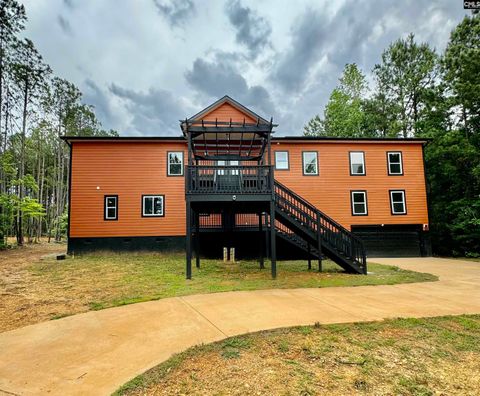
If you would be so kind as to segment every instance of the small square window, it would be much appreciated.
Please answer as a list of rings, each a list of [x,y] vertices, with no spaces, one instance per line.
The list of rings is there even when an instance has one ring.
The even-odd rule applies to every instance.
[[[356,216],[363,215],[367,215],[368,213],[367,204],[367,200],[366,191],[351,191],[351,199],[352,215]]]
[[[113,195],[109,196],[105,196],[104,199],[104,220],[117,220],[118,218],[118,196],[116,195]]]
[[[393,215],[402,215],[407,213],[406,208],[405,191],[401,190],[397,190],[395,191],[391,190],[390,193],[391,210]]]
[[[319,174],[318,169],[318,153],[316,152],[303,152],[303,174],[306,175],[317,175]]]
[[[388,174],[391,175],[403,175],[403,171],[402,154],[401,152],[388,152],[387,154],[388,166]]]
[[[183,152],[168,152],[167,156],[167,160],[168,164],[167,163],[168,171],[168,176],[183,176]]]
[[[350,174],[353,175],[364,175],[366,174],[365,170],[365,166],[364,153],[362,152],[350,152]]]
[[[275,151],[275,169],[280,170],[288,170],[289,168],[289,158],[288,151]]]
[[[142,217],[159,217],[164,216],[164,195],[142,195]]]

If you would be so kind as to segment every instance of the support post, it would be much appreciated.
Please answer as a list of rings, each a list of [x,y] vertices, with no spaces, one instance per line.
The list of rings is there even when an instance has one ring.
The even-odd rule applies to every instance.
[[[200,221],[200,217],[198,212],[195,212],[195,252],[196,264],[196,268],[200,268]]]
[[[189,200],[187,200],[186,211],[186,278],[191,280],[192,274],[192,267],[191,263],[192,255],[192,245],[191,236],[192,232],[191,228],[191,204]]]
[[[308,245],[308,270],[311,270],[312,266],[311,268],[311,246],[309,242]]]
[[[276,277],[276,242],[275,219],[275,203],[272,198],[270,205],[270,240],[271,266],[271,270],[272,278],[275,279]]]
[[[318,271],[322,273],[322,249],[321,222],[320,217],[317,212],[317,235],[318,263]]]
[[[262,213],[259,213],[259,255],[260,269],[264,269],[265,268],[264,263],[264,255],[263,248],[264,250],[264,245],[263,224],[263,217]]]

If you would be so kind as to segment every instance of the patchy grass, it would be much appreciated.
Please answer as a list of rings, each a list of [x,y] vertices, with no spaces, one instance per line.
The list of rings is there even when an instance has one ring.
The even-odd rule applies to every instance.
[[[250,395],[267,394],[290,395],[342,395],[365,394],[432,395],[478,395],[480,382],[480,315],[415,319],[398,319],[379,322],[303,327],[277,330],[246,335],[207,345],[195,347],[175,356],[124,385],[115,395],[142,395],[149,394],[183,395],[187,394]]]
[[[372,263],[368,269],[373,273],[367,276],[347,274],[330,261],[324,261],[324,272],[308,271],[306,261],[283,261],[277,263],[277,279],[272,281],[269,269],[260,270],[257,262],[243,261],[231,264],[218,260],[202,260],[200,269],[194,268],[192,281],[185,280],[185,259],[183,254],[151,254],[146,253],[85,255],[61,261],[56,261],[52,253],[64,250],[64,245],[43,245],[8,250],[0,259],[0,295],[4,309],[0,310],[0,331],[87,311],[176,296],[237,290],[250,290],[280,288],[306,288],[392,284],[438,280],[435,276]]]

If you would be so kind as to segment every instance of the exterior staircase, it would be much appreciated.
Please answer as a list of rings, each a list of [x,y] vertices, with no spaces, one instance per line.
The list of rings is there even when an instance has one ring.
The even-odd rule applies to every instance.
[[[326,256],[350,273],[367,274],[366,252],[362,241],[345,228],[336,222],[307,201],[279,182],[275,181],[274,186],[275,212],[277,235],[293,244],[304,251],[319,259]]]

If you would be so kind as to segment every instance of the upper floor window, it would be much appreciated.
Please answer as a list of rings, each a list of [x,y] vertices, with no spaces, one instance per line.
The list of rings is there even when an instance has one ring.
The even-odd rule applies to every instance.
[[[288,151],[275,151],[275,169],[280,170],[288,170],[289,168],[289,155]]]
[[[359,215],[366,215],[368,214],[367,203],[367,195],[366,191],[351,191],[351,201],[352,215],[358,216]]]
[[[405,214],[407,213],[406,208],[405,191],[403,190],[390,190],[390,196],[391,210],[393,215],[400,215]]]
[[[168,176],[183,176],[183,152],[168,152],[167,155],[167,172]]]
[[[317,175],[319,174],[318,165],[318,153],[316,152],[311,151],[307,152],[308,151],[304,152],[303,153],[303,174],[306,175]]]
[[[402,152],[387,152],[388,168],[388,174],[391,175],[403,175],[403,173]]]
[[[104,197],[104,220],[118,220],[118,195],[110,195]]]
[[[142,216],[147,217],[159,217],[164,216],[164,195],[142,195]]]
[[[364,152],[350,152],[350,174],[353,175],[364,175],[366,174],[365,167],[365,163]]]

